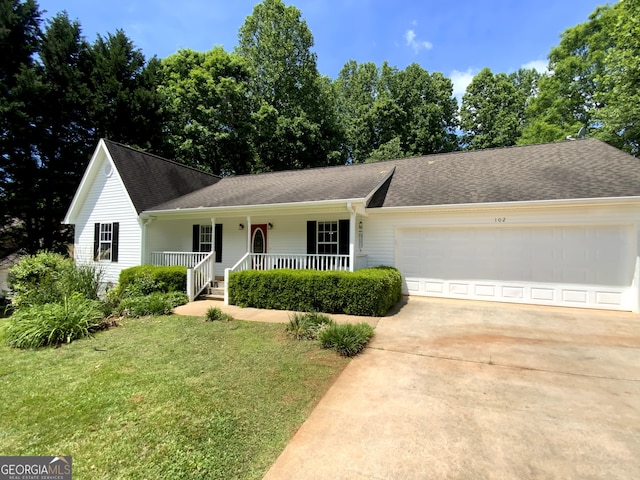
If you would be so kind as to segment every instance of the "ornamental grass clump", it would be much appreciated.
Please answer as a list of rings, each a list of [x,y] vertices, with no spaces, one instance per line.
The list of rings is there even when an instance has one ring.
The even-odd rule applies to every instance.
[[[7,344],[12,347],[21,348],[33,348],[58,345],[89,336],[96,331],[102,329],[106,326],[100,301],[84,298],[78,294],[68,298],[66,296],[61,303],[48,303],[41,305],[18,308],[7,322],[5,333]]]
[[[311,313],[296,313],[291,316],[287,325],[286,328],[287,333],[296,340],[313,340],[317,339],[318,335],[323,329],[336,324],[329,316],[321,313],[313,312]]]
[[[225,313],[218,307],[209,307],[205,313],[205,321],[211,322],[212,321],[230,321],[234,318],[229,314]]]
[[[318,338],[323,348],[336,350],[340,355],[347,357],[351,357],[360,353],[365,347],[374,334],[374,329],[368,324],[363,322],[358,324],[331,325],[319,332]]]

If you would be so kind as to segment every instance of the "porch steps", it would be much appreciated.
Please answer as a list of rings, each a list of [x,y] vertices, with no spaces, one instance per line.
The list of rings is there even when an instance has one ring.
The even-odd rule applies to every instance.
[[[198,298],[202,299],[217,300],[224,300],[224,282],[221,280],[214,280],[200,295]]]

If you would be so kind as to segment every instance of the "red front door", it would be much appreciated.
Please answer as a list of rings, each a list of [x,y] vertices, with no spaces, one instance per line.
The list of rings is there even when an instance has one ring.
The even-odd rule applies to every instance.
[[[263,269],[265,264],[265,257],[259,254],[263,254],[267,253],[267,224],[257,224],[251,226],[251,253],[258,255],[253,255],[253,269]]]

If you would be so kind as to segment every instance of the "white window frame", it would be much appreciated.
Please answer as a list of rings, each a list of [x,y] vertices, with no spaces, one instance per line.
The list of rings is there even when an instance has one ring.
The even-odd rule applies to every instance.
[[[316,244],[316,252],[320,254],[337,255],[339,250],[339,240],[338,229],[339,221],[317,221]]]
[[[209,225],[200,225],[199,234],[199,252],[209,252],[213,251],[213,227],[210,223]]]
[[[100,223],[99,245],[98,250],[98,257],[99,261],[112,261],[113,237],[113,223]]]

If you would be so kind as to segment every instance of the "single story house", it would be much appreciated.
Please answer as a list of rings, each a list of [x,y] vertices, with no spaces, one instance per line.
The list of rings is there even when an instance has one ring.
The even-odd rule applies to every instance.
[[[302,268],[353,270],[369,266],[388,265],[400,269],[405,294],[548,305],[640,311],[640,160],[595,139],[577,139],[556,143],[441,154],[371,163],[220,178],[108,140],[100,140],[63,222],[75,225],[75,254],[78,260],[101,264],[108,280],[115,283],[121,269],[145,263],[187,265],[190,269],[190,296],[196,296],[215,277],[245,269]]]

